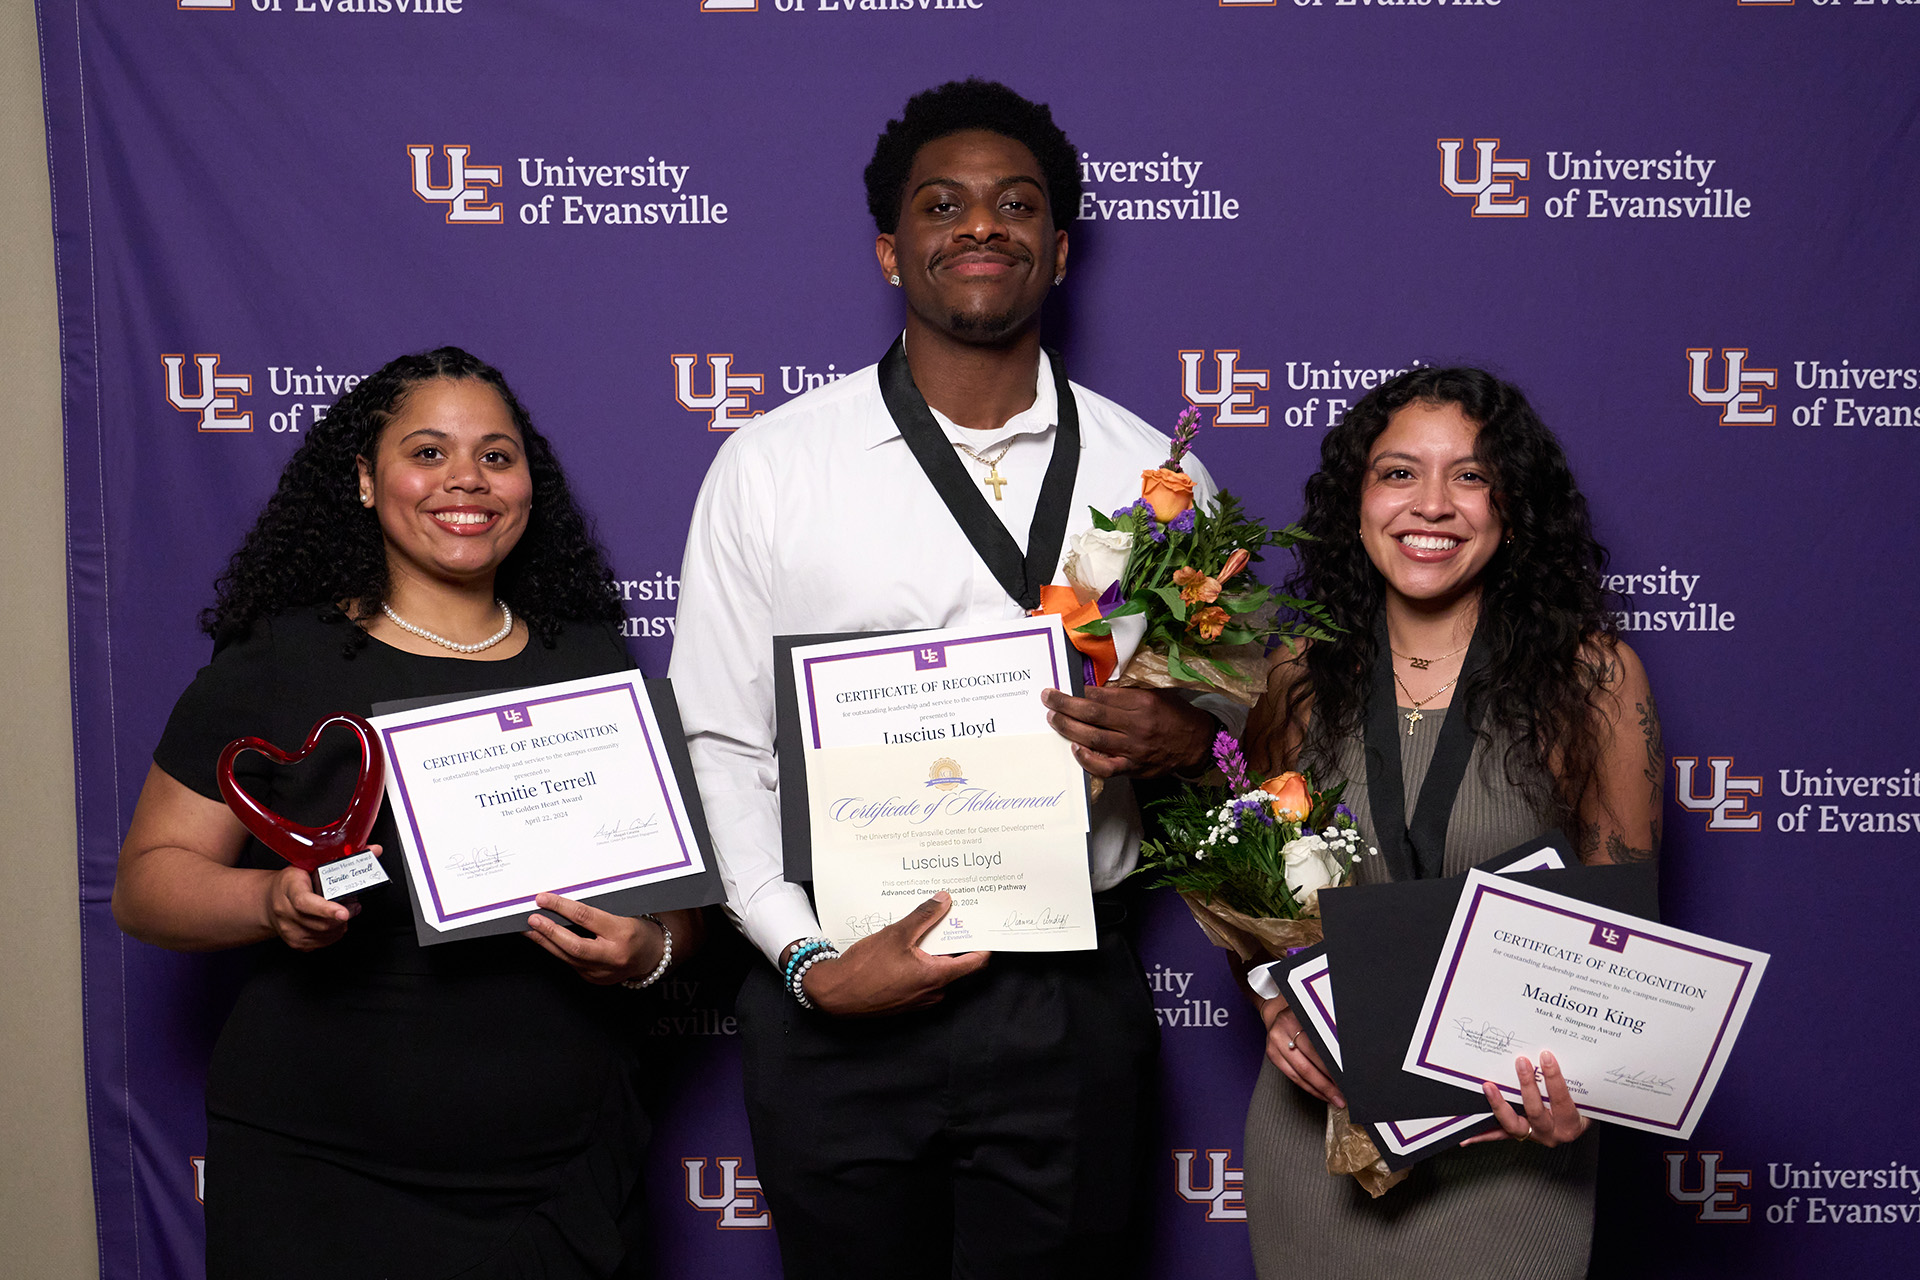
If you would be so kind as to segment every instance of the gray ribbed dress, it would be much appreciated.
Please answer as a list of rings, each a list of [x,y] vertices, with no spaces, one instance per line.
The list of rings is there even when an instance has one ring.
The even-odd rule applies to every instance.
[[[1580,1277],[1586,1274],[1592,1231],[1598,1139],[1595,1132],[1556,1150],[1510,1140],[1452,1149],[1418,1164],[1409,1177],[1376,1201],[1350,1177],[1328,1175],[1325,1165],[1326,1106],[1290,1081],[1265,1061],[1250,1103],[1245,1135],[1244,1194],[1256,1271],[1263,1280],[1447,1276],[1449,1280]],[[1549,824],[1502,775],[1499,740],[1477,743],[1451,813],[1444,858],[1444,872],[1451,876],[1541,833]],[[1361,741],[1354,737],[1306,755],[1317,788],[1348,780],[1343,798],[1370,844],[1375,844]],[[1442,717],[1428,714],[1400,741],[1407,813],[1411,815],[1439,735]],[[1362,865],[1361,883],[1387,879],[1379,858]]]

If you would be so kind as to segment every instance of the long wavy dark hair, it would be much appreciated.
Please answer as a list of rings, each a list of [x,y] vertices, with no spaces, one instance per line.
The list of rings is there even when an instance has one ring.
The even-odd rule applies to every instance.
[[[497,573],[495,591],[549,648],[566,621],[618,621],[623,617],[606,557],[572,495],[552,449],[498,369],[451,345],[394,359],[344,394],[312,428],[283,471],[276,490],[215,585],[215,603],[200,615],[200,627],[214,638],[216,650],[246,635],[256,621],[301,606],[322,606],[329,622],[358,622],[377,613],[389,590],[387,554],[377,514],[359,501],[358,458],[374,458],[380,435],[420,385],[436,379],[484,381],[505,402],[523,441],[533,481],[533,501],[526,530]],[[349,657],[369,640],[358,625],[349,627],[344,637]],[[351,603],[358,610],[351,619],[340,606]]]
[[[1475,712],[1477,733],[1485,741],[1491,728],[1504,729],[1510,744],[1503,764],[1507,778],[1577,840],[1581,829],[1577,811],[1597,768],[1603,728],[1593,699],[1607,675],[1617,632],[1605,608],[1602,581],[1608,554],[1593,536],[1588,506],[1575,484],[1563,449],[1518,388],[1478,368],[1418,368],[1390,379],[1358,401],[1322,442],[1320,469],[1307,481],[1303,526],[1314,538],[1296,545],[1297,569],[1286,585],[1288,594],[1321,601],[1341,630],[1336,642],[1311,645],[1304,656],[1305,678],[1292,683],[1285,708],[1286,722],[1295,726],[1309,698],[1314,732],[1331,738],[1359,732],[1378,654],[1374,628],[1385,596],[1385,579],[1372,563],[1360,538],[1360,510],[1370,451],[1395,412],[1411,404],[1457,407],[1478,429],[1474,450],[1491,474],[1493,503],[1510,537],[1482,572],[1481,628],[1491,646],[1487,668],[1457,694]],[[1540,778],[1553,778],[1551,794],[1541,794]]]

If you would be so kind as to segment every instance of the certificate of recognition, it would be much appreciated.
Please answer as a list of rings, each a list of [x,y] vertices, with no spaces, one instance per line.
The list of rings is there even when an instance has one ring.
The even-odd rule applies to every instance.
[[[1042,951],[1090,949],[1097,946],[1086,847],[1089,824],[1085,777],[1066,743],[1046,723],[1041,690],[1068,686],[1066,642],[1058,617],[1049,616],[978,626],[794,647],[792,657],[806,775],[816,905],[826,934],[842,947],[885,927],[941,889],[953,895],[952,910],[920,944],[931,953],[953,953],[980,949]]]
[[[1402,1068],[1407,1071],[1476,1091],[1489,1079],[1517,1103],[1512,1060],[1548,1049],[1558,1058],[1573,1099],[1584,1113],[1620,1124],[1683,1138],[1690,1136],[1716,1084],[1764,973],[1767,955],[1476,871],[1470,872]]]
[[[387,782],[414,896],[426,925],[442,933],[532,911],[537,892],[587,899],[646,884],[701,874],[706,869],[660,726],[637,670],[467,699],[373,717],[389,762]]]

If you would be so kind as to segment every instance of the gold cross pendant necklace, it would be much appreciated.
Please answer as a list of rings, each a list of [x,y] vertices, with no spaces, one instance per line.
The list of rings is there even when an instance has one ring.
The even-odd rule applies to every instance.
[[[1420,708],[1436,699],[1457,683],[1458,675],[1424,699],[1414,700],[1410,691],[1400,679],[1396,671],[1394,675],[1395,681],[1406,695],[1413,708],[1405,717],[1409,725],[1408,736],[1413,738],[1417,722],[1424,718]]]
[[[983,481],[983,486],[992,488],[995,501],[1002,501],[1002,488],[1009,482],[998,474],[997,463],[1004,458],[1014,442],[1014,438],[1010,438],[992,456],[984,456],[967,445],[957,441],[953,442],[955,446],[978,462],[986,465],[989,469],[989,474]]]

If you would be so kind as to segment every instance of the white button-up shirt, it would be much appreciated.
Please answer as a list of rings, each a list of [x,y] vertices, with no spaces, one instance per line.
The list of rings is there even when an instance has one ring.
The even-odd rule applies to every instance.
[[[751,941],[773,960],[794,940],[821,932],[805,889],[784,880],[774,741],[774,635],[936,628],[1020,618],[1024,611],[988,570],[913,456],[883,402],[875,365],[781,405],[735,432],[719,452],[700,490],[687,540],[670,669],[731,912]],[[1082,444],[1066,538],[1090,528],[1089,507],[1111,512],[1139,498],[1142,471],[1160,466],[1169,453],[1170,439],[1113,402],[1073,384]],[[1011,439],[997,469],[1007,482],[1001,501],[988,500],[1023,549],[1056,434],[1057,401],[1050,361],[1039,359],[1034,404],[997,431],[969,431],[935,414],[946,435],[990,456]],[[1130,785],[1115,778],[1092,807],[1089,869],[1096,892],[1117,885],[1137,864],[1141,825]],[[1182,462],[1201,501],[1212,497],[1214,483],[1191,455]],[[1205,705],[1237,729],[1244,717],[1208,698]],[[986,467],[963,455],[962,465],[983,480]]]

